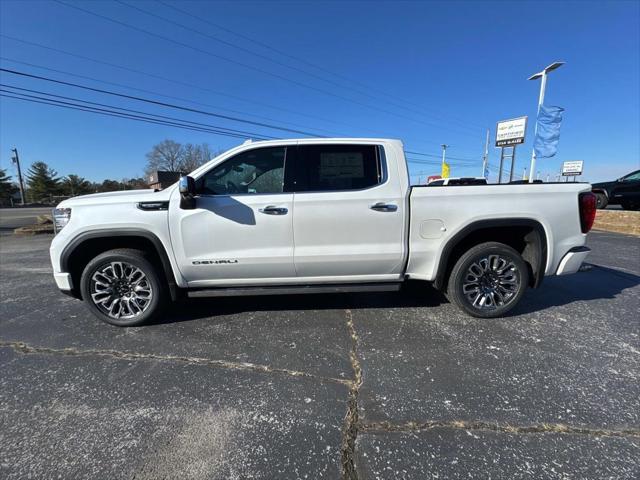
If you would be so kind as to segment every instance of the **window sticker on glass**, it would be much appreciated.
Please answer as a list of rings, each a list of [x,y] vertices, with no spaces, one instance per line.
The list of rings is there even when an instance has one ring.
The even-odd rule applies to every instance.
[[[361,178],[365,177],[363,156],[361,152],[327,152],[320,154],[320,179],[349,178]]]

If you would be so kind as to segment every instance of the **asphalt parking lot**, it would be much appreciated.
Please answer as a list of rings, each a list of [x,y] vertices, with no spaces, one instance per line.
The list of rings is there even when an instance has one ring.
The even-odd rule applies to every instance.
[[[640,471],[640,238],[597,232],[590,235],[592,267],[572,276],[547,278],[539,290],[529,292],[510,318],[482,321],[464,316],[433,290],[416,284],[403,293],[322,295],[191,300],[173,307],[162,323],[126,330],[98,322],[78,301],[60,294],[53,283],[47,251],[51,236],[21,237],[3,236],[0,240],[0,478],[179,478],[183,479],[306,478],[413,479],[436,478],[589,478],[636,479]]]

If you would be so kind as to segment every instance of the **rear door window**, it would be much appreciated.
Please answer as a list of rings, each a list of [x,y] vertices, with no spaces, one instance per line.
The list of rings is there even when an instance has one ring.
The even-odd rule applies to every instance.
[[[310,191],[333,191],[356,190],[370,188],[383,182],[383,167],[378,147],[374,145],[338,145],[300,145],[297,149],[295,190],[299,192]]]

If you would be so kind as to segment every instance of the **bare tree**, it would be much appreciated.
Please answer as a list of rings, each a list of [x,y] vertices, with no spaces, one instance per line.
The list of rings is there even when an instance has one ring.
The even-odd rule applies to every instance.
[[[204,143],[200,145],[196,145],[188,143],[183,146],[182,167],[182,171],[189,173],[208,161],[212,158],[211,150],[208,144]]]
[[[181,144],[169,139],[166,139],[152,147],[151,151],[146,154],[147,160],[146,174],[148,175],[157,170],[162,170],[176,172],[180,172],[183,166],[184,149]]]

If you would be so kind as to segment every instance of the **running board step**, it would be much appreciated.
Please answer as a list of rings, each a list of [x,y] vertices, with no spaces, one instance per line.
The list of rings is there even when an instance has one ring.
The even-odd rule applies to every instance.
[[[251,287],[224,287],[190,290],[188,292],[188,297],[192,298],[215,297],[238,296],[278,295],[297,294],[340,293],[367,292],[382,292],[399,291],[401,287],[401,282],[395,282],[391,283],[340,284],[322,285],[294,285]]]

